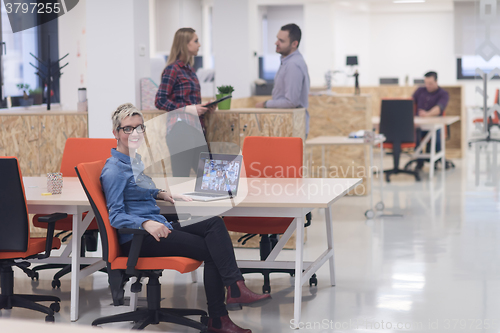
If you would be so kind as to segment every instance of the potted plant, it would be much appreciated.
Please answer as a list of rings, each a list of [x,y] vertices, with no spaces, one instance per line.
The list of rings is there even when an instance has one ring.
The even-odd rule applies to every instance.
[[[37,88],[33,90],[30,89],[29,91],[29,95],[32,99],[33,97],[33,104],[35,105],[39,105],[43,103],[43,92],[41,88]]]
[[[29,92],[29,84],[23,83],[21,83],[16,85],[17,86],[19,90],[23,90],[23,98],[19,100],[20,106],[29,106],[33,105],[33,98],[29,98],[29,97],[26,91],[28,90]]]
[[[225,96],[230,95],[231,95],[234,90],[234,88],[230,85],[226,85],[228,86],[221,86],[217,87],[218,91],[218,94],[216,94],[216,98],[219,99]],[[229,110],[231,106],[231,98],[230,98],[218,103],[218,106],[219,110]]]

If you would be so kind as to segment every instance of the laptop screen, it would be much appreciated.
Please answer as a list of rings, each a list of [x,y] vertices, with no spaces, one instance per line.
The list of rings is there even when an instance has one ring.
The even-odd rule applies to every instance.
[[[234,197],[237,193],[242,163],[242,156],[240,155],[219,154],[201,153],[199,159],[195,191],[198,192],[228,194]]]

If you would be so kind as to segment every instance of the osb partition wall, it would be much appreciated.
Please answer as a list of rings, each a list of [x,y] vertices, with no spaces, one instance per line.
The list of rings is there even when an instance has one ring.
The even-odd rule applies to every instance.
[[[349,95],[320,95],[309,97],[310,130],[308,138],[313,138],[321,136],[347,136],[354,131],[371,129],[371,111],[370,96],[364,95],[359,96]],[[320,147],[313,147],[312,164],[307,166],[310,171],[310,176],[315,178],[322,177],[325,169],[327,178],[363,178],[363,182],[350,192],[351,195],[366,195],[370,191],[368,182],[369,152],[367,146],[327,146],[325,150],[325,165],[323,169],[321,157],[322,151]]]
[[[463,91],[462,86],[442,86],[449,94],[450,98],[449,103],[445,111],[447,116],[460,116],[461,120],[455,123],[450,126],[449,137],[446,142],[446,155],[451,158],[460,158],[462,155],[462,122],[465,118],[465,110],[463,100]],[[360,87],[361,94],[366,94],[371,96],[371,108],[374,116],[380,116],[381,100],[385,98],[410,98],[419,86],[408,86],[386,85],[388,86],[368,87]],[[353,94],[354,88],[350,87],[332,87],[332,92],[339,94]],[[324,88],[319,88],[316,90],[324,90]]]
[[[0,155],[7,156],[15,156],[18,158],[23,176],[39,176],[51,172],[59,172],[63,153],[67,137],[87,137],[87,113],[84,114],[59,114],[27,115],[10,115],[0,116]]]

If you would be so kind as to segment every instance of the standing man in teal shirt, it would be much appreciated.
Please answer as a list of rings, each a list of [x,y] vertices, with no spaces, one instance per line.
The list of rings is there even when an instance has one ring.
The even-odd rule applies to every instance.
[[[272,93],[272,99],[264,102],[260,102],[256,104],[256,108],[306,108],[306,137],[309,131],[309,114],[307,110],[310,85],[310,81],[307,66],[302,55],[298,49],[301,38],[301,29],[295,24],[288,24],[280,28],[282,29],[277,33],[276,52],[281,54],[281,64],[274,81],[274,87]]]

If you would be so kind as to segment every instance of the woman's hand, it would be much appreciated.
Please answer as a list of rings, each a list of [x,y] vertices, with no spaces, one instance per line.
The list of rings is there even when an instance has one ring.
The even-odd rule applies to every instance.
[[[196,106],[196,110],[199,117],[200,116],[206,113],[209,110],[206,106],[205,108],[202,104],[198,104],[194,106]]]
[[[166,238],[171,232],[171,231],[167,226],[162,223],[156,221],[150,220],[143,222],[142,225],[143,229],[147,231],[150,234],[159,242],[161,237],[162,238]]]
[[[173,204],[175,204],[175,201],[173,197],[170,193],[162,191],[157,194],[157,199],[160,199],[165,201],[170,202]]]
[[[190,197],[180,194],[174,194],[172,195],[173,199],[177,200],[188,201],[192,201],[194,200]]]

